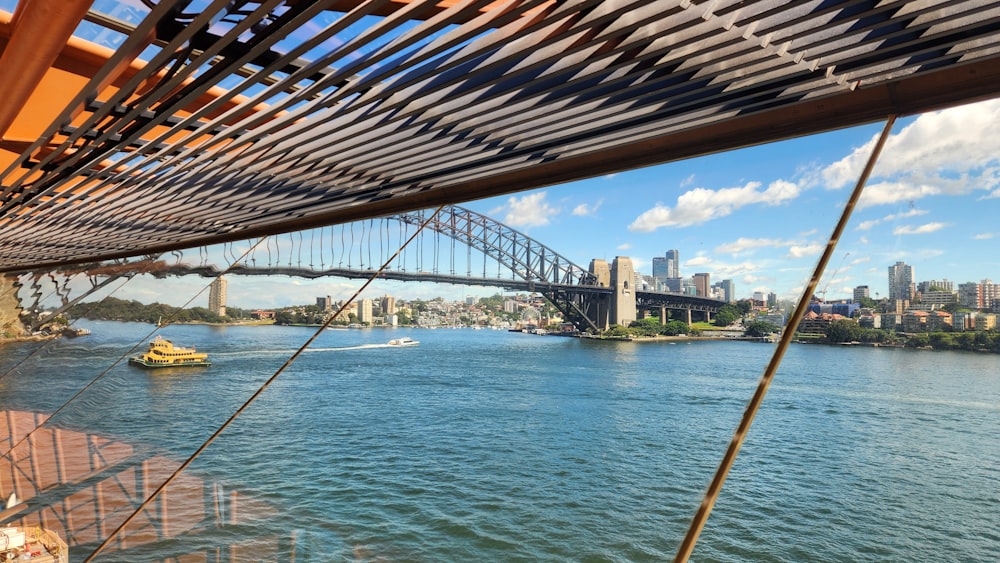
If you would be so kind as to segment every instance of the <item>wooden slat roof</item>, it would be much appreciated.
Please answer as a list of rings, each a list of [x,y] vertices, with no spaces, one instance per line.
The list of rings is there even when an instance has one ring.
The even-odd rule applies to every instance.
[[[126,3],[111,13],[86,12],[90,2],[46,14],[44,0],[21,0],[15,14],[0,14],[0,73],[33,81],[13,84],[31,95],[0,112],[0,271],[18,271],[113,257],[132,256],[281,232],[512,192],[877,120],[889,114],[912,114],[1000,95],[1000,1],[742,1],[554,0],[253,2],[205,1],[197,3],[164,0],[145,10]],[[55,45],[54,57],[26,56],[25,41]],[[46,22],[44,38],[31,34]]]

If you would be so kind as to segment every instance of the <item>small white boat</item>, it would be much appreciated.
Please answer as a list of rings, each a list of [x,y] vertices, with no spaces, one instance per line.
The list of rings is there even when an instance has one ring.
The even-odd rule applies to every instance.
[[[399,347],[415,346],[419,344],[419,341],[412,340],[410,337],[402,337],[402,338],[390,340],[387,344],[390,346]]]

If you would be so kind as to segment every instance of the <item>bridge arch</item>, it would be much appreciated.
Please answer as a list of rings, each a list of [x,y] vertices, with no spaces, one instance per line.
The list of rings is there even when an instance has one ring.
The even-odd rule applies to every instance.
[[[482,254],[511,272],[509,279],[485,277],[481,278],[466,276],[439,274],[436,263],[432,272],[402,269],[385,269],[380,277],[386,279],[500,287],[516,291],[538,292],[543,295],[571,322],[580,330],[606,328],[606,319],[600,319],[601,307],[592,307],[596,303],[609,298],[614,289],[598,285],[596,276],[546,245],[494,219],[463,207],[446,205],[433,217],[433,210],[419,210],[388,216],[381,219],[412,225],[427,223],[426,231],[438,233]],[[240,252],[227,245],[217,266],[206,262],[208,249],[198,248],[198,264],[186,263],[181,252],[173,252],[171,258],[148,256],[136,261],[118,260],[62,270],[63,276],[84,273],[90,277],[94,291],[108,283],[97,283],[97,277],[110,278],[145,273],[160,277],[188,275],[214,277],[223,272],[244,276],[279,275],[313,279],[321,277],[367,278],[372,275],[374,264],[370,258],[366,267],[352,268],[348,257],[348,267],[334,266],[334,244],[326,244],[330,267],[321,256],[319,268],[314,267],[312,253],[315,238],[321,248],[331,226],[312,230],[310,238],[290,233],[280,241],[288,246],[271,260],[270,249],[266,266],[258,266],[255,258],[249,258],[238,264]],[[724,303],[709,299],[675,294],[634,291],[638,307],[646,309],[658,307],[714,312]],[[338,258],[343,262],[343,246],[349,238],[353,244],[355,223],[341,225],[341,249]],[[368,243],[382,245],[390,243],[372,232],[367,235]],[[72,300],[63,298],[64,308],[82,299],[85,295]],[[297,266],[293,264],[292,255],[300,256]],[[37,303],[41,293],[36,290],[33,295]],[[303,265],[301,256],[304,252],[307,259]],[[363,232],[358,240],[366,240]]]

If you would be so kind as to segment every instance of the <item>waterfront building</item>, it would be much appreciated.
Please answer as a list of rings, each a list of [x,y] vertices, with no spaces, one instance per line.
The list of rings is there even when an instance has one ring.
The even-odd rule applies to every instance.
[[[975,331],[982,331],[995,330],[997,327],[997,314],[976,313],[974,318],[975,322],[974,327]]]
[[[900,330],[902,327],[902,322],[903,314],[900,312],[890,312],[881,314],[881,328],[888,330]]]
[[[913,300],[915,296],[916,288],[915,289],[913,267],[901,261],[897,261],[894,265],[888,268],[888,277],[889,299],[894,300],[898,299],[903,300]]]
[[[316,300],[317,307],[324,311],[331,311],[333,302],[331,296],[328,295],[324,297],[317,297]]]
[[[758,315],[756,318],[757,321],[766,322],[770,323],[776,326],[783,327],[785,324],[785,315],[778,313],[768,314]]]
[[[209,301],[208,310],[219,316],[226,316],[227,290],[228,283],[226,279],[220,276],[211,283],[209,293]]]
[[[952,328],[952,314],[944,311],[927,311],[917,310],[906,313],[902,316],[903,331],[908,333],[941,331]]]
[[[811,310],[806,312],[795,331],[807,335],[825,335],[828,327],[833,321],[846,319],[843,315],[828,313],[819,313]]]
[[[868,285],[863,285],[854,287],[853,296],[853,301],[856,303],[860,303],[864,299],[870,299],[870,290]]]
[[[857,320],[859,325],[866,328],[878,329],[882,327],[882,315],[871,313],[862,313]]]
[[[1000,308],[1000,284],[994,284],[990,279],[985,279],[978,283],[972,282],[960,284],[958,290],[958,295],[960,306],[985,310],[995,310]]]
[[[372,324],[374,322],[373,311],[373,303],[372,299],[362,299],[358,305],[357,317],[359,322],[362,323]]]

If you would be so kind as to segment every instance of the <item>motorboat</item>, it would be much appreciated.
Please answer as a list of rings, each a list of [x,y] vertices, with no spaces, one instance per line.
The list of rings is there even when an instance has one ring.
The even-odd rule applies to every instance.
[[[402,347],[415,346],[419,344],[419,341],[414,340],[409,337],[402,337],[398,339],[391,339],[387,344],[394,347]]]

